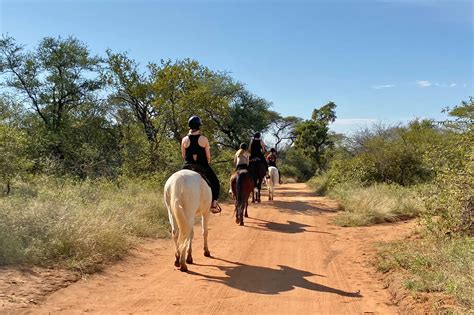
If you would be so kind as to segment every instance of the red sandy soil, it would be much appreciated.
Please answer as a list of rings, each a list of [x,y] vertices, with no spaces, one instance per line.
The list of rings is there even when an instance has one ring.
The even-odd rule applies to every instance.
[[[174,266],[174,246],[171,240],[155,240],[138,245],[125,259],[72,284],[78,278],[76,273],[43,269],[26,271],[18,269],[0,269],[0,313],[70,314],[75,313],[116,314],[146,313],[163,314],[401,314],[372,263],[375,255],[374,243],[404,238],[413,230],[414,224],[405,222],[367,227],[344,228],[333,225],[329,222],[336,214],[337,204],[330,199],[314,196],[304,184],[285,184],[277,189],[274,201],[264,201],[260,204],[249,205],[249,215],[243,227],[235,224],[232,204],[224,205],[222,214],[210,217],[209,248],[213,257],[209,258],[203,256],[200,226],[195,226],[196,231],[193,246],[194,264],[188,265],[189,273],[179,272]]]

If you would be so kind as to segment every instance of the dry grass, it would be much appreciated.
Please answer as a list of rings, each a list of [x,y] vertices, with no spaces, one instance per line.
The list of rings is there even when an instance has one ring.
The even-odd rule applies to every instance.
[[[368,187],[361,186],[360,184],[348,182],[331,186],[327,176],[314,177],[307,182],[314,192],[320,195],[326,195],[338,201],[340,208],[345,211],[339,214],[334,221],[337,224],[343,226],[363,226],[387,222],[393,222],[411,218],[417,217],[424,208],[424,203],[418,194],[413,190],[396,185],[380,184],[374,184]]]
[[[449,238],[437,238],[425,236],[424,238],[381,245],[378,262],[378,269],[383,272],[387,272],[391,270],[404,270],[405,287],[416,292],[435,292],[455,297],[458,303],[458,307],[451,305],[443,305],[442,300],[437,304],[437,311],[442,314],[450,313],[463,314],[472,313],[474,308],[474,239],[469,237]]]
[[[87,271],[100,267],[101,263],[121,257],[139,237],[162,237],[168,235],[167,213],[163,205],[161,187],[149,181],[132,180],[121,180],[117,182],[97,181],[76,182],[71,180],[61,180],[41,177],[29,184],[25,184],[12,196],[0,198],[0,264],[15,264],[60,265]]]
[[[351,184],[340,185],[329,191],[329,196],[337,200],[345,211],[339,214],[335,219],[335,223],[342,226],[360,226],[388,222],[394,222],[416,217],[422,210],[424,206],[423,202],[417,194],[409,189],[398,186],[383,184],[377,184],[367,187],[363,187]]]

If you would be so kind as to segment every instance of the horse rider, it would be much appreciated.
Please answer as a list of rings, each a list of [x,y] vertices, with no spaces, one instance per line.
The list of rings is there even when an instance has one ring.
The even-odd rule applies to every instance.
[[[279,184],[282,184],[281,175],[279,168],[276,166],[276,162],[277,158],[276,150],[275,148],[271,148],[269,153],[266,158],[267,161],[269,166],[273,166],[273,167],[277,168],[279,176]]]
[[[217,202],[219,194],[220,186],[219,180],[209,164],[211,160],[210,144],[207,137],[203,136],[200,131],[200,127],[202,123],[201,119],[197,116],[193,116],[188,119],[189,133],[182,139],[181,146],[181,151],[184,162],[183,169],[188,169],[196,171],[205,177],[211,188],[213,201],[210,210],[214,213],[220,212],[220,207]]]
[[[250,148],[250,161],[254,158],[258,158],[261,160],[265,167],[266,173],[267,178],[268,176],[268,165],[266,160],[264,156],[265,151],[266,153],[266,148],[264,143],[259,132],[258,132],[256,133],[255,133],[251,141],[249,146]]]
[[[241,143],[239,149],[236,153],[234,157],[234,164],[236,167],[236,171],[240,170],[241,169],[247,169],[249,164],[249,160],[250,154],[247,150],[249,146],[245,143]]]

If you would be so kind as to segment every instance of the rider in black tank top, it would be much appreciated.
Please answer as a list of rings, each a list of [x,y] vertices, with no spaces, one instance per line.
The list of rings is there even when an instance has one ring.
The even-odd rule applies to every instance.
[[[191,134],[187,136],[190,140],[190,144],[188,148],[186,148],[185,162],[191,164],[208,165],[208,162],[204,148],[200,146],[198,141],[201,136],[200,134],[196,135],[191,135]]]
[[[189,134],[183,138],[181,146],[182,154],[184,161],[183,169],[189,169],[200,173],[208,183],[212,192],[212,202],[211,211],[215,213],[220,212],[220,208],[217,202],[220,190],[220,184],[216,175],[209,164],[210,154],[208,139],[200,134],[199,129],[202,123],[200,118],[196,116],[193,116],[189,119],[188,124],[191,129]],[[206,146],[204,147],[199,144],[199,140],[202,136],[201,143]],[[189,146],[185,146],[189,143]],[[209,153],[209,158],[207,154],[207,153]]]

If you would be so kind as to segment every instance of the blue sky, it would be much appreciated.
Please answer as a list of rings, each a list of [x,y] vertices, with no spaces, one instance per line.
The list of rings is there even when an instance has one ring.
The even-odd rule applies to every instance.
[[[349,132],[376,121],[391,123],[426,117],[442,119],[441,108],[454,105],[474,95],[473,78],[473,5],[471,0],[449,0],[445,1],[409,0],[241,1],[128,1],[82,0],[44,1],[0,0],[0,32],[14,37],[31,49],[45,36],[72,35],[87,43],[94,53],[101,54],[109,47],[114,51],[128,51],[131,57],[142,63],[164,59],[194,58],[212,69],[228,71],[236,79],[246,84],[249,90],[273,103],[273,109],[284,115],[293,115],[309,119],[312,109],[333,100],[338,106],[337,111],[338,119],[332,129],[341,132]]]

